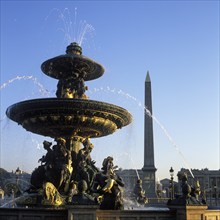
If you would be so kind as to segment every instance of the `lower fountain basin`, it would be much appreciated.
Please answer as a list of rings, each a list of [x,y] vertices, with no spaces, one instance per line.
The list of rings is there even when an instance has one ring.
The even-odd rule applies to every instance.
[[[10,119],[20,124],[28,131],[41,135],[48,136],[53,138],[60,137],[70,137],[74,136],[91,137],[91,138],[105,136],[111,134],[117,130],[131,123],[132,117],[128,111],[118,106],[111,104],[92,100],[78,99],[70,99],[46,98],[44,99],[39,99],[29,100],[17,103],[11,106],[7,109],[6,114]]]

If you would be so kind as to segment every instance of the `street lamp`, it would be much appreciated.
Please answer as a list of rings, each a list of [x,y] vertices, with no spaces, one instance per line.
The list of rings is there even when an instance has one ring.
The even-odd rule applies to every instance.
[[[173,199],[174,199],[174,181],[173,183],[174,175],[174,171],[172,167],[171,167],[169,171],[170,173],[171,178],[170,183],[170,198]]]

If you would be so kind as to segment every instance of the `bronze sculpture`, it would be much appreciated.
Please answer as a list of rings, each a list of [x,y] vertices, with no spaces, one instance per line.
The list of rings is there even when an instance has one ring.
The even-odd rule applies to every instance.
[[[114,172],[113,158],[109,156],[103,160],[103,164],[102,171],[96,174],[93,186],[93,192],[97,193],[99,195],[100,203],[100,209],[107,209],[112,210],[110,209],[116,210],[120,210],[124,209],[122,195],[122,191],[121,193],[120,187],[124,187],[124,183],[122,179]]]
[[[182,182],[181,183],[182,195],[177,195],[176,198],[173,199],[169,199],[167,203],[169,205],[189,205],[187,204],[199,205],[204,204],[203,202],[199,200],[200,188],[199,183],[197,180],[195,186],[190,186],[188,183],[188,178],[186,173],[184,172],[178,172],[177,177],[178,175],[178,180]]]
[[[142,180],[140,179],[138,179],[134,188],[134,193],[135,199],[138,203],[144,205],[142,204],[146,204],[148,203],[148,199],[145,194],[145,190],[144,192],[142,185]]]

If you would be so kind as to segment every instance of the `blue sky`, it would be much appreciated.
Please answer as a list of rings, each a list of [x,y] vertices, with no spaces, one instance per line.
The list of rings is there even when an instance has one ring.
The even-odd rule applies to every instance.
[[[99,168],[104,157],[110,155],[115,158],[115,164],[125,169],[133,168],[138,169],[143,168],[144,138],[144,82],[149,69],[152,85],[154,126],[155,164],[157,168],[156,177],[161,179],[169,176],[169,170],[172,165],[176,173],[181,167],[201,169],[203,168],[220,169],[219,155],[219,1],[1,1],[1,88],[0,92],[1,102],[1,119],[0,166],[10,170],[14,169],[18,166],[22,169],[30,172],[38,165],[37,161],[45,152],[42,148],[42,141],[52,139],[33,134],[4,117],[7,107],[22,100],[46,97],[55,97],[56,80],[48,77],[41,72],[40,66],[45,60],[65,53],[67,45],[81,36],[85,30],[82,40],[83,55],[95,60],[104,66],[105,72],[101,78],[86,83],[90,89],[87,93],[90,99],[104,101],[121,106],[129,110],[133,116],[133,123],[109,136],[92,140],[95,146],[92,156]]]

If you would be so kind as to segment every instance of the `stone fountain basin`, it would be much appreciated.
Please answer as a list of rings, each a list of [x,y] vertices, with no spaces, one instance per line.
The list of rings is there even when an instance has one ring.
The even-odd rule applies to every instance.
[[[104,68],[98,63],[92,60],[87,57],[82,55],[70,54],[64,54],[66,55],[61,55],[50,59],[41,64],[41,68],[44,73],[49,76],[56,79],[63,79],[67,78],[75,72],[79,73],[79,75],[84,73],[82,72],[86,72],[86,75],[82,77],[86,80],[84,81],[93,80],[102,76],[104,72]],[[77,71],[79,70],[84,70],[82,71]]]
[[[41,135],[48,136],[53,138],[60,137],[70,137],[77,136],[94,138],[108,135],[125,126],[131,123],[132,117],[130,113],[124,108],[111,104],[92,100],[78,99],[71,99],[45,98],[43,99],[34,99],[21,102],[11,105],[6,111],[7,117],[21,125],[28,131]]]

